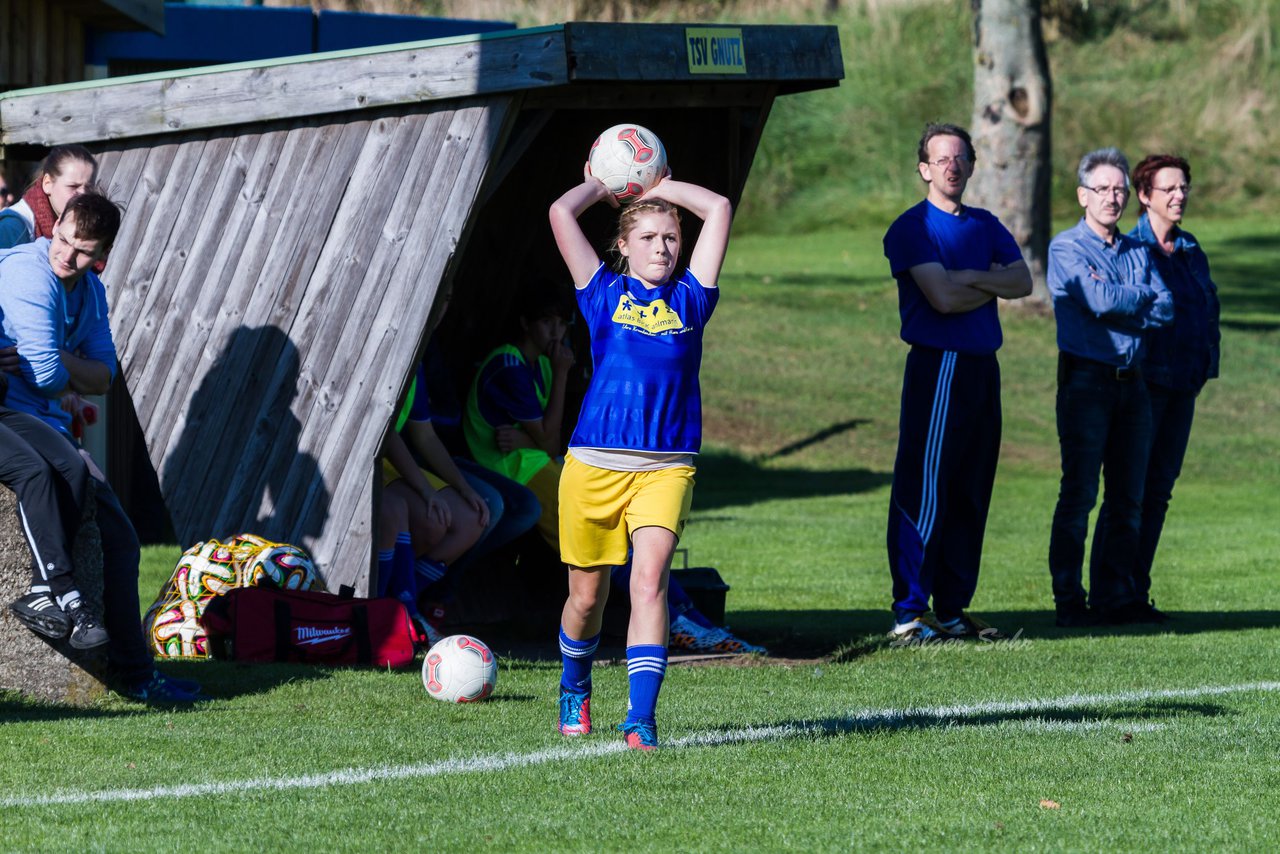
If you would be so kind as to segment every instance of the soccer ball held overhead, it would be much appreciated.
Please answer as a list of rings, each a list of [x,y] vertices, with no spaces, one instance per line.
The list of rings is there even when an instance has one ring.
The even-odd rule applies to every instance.
[[[667,171],[667,157],[662,142],[655,133],[637,124],[620,124],[607,129],[597,137],[590,150],[588,164],[591,175],[603,182],[621,204],[626,204],[643,194],[665,176]]]

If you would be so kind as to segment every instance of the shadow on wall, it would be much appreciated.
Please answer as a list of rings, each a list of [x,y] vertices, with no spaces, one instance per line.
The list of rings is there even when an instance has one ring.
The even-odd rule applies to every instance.
[[[161,483],[181,543],[185,546],[212,536],[225,537],[247,531],[312,550],[327,521],[330,497],[316,457],[300,451],[302,425],[294,412],[299,386],[300,358],[297,348],[284,331],[274,326],[240,327],[228,338],[216,362],[202,378],[162,468]]]

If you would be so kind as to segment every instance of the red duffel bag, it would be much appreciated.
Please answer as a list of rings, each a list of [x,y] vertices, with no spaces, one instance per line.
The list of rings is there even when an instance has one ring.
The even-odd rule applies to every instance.
[[[380,667],[402,667],[412,664],[418,644],[424,641],[403,604],[394,598],[359,599],[317,591],[285,590],[272,587],[235,588],[209,602],[200,620],[208,634],[210,654],[217,659],[258,662],[294,662],[329,665],[370,665]]]

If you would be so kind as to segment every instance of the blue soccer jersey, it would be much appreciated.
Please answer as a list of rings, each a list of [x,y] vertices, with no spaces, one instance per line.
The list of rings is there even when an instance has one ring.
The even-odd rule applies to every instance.
[[[577,302],[589,328],[594,372],[569,446],[665,453],[697,453],[701,442],[701,408],[699,378],[703,330],[718,301],[719,289],[703,287],[688,270],[679,279],[651,289],[635,278],[611,272],[602,264],[585,287],[577,291]]]
[[[884,237],[884,251],[898,284],[902,339],[910,344],[974,354],[995,352],[1003,341],[995,299],[972,311],[944,315],[933,308],[908,271],[911,267],[928,263],[939,263],[947,270],[989,270],[993,262],[1006,266],[1022,259],[1021,252],[1013,237],[997,218],[985,210],[965,206],[959,215],[948,214],[925,200],[906,211],[894,222]]]

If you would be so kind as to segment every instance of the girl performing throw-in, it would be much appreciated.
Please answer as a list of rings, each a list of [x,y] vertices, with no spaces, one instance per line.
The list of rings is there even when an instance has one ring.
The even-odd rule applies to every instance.
[[[655,710],[667,663],[668,616],[666,597],[670,561],[690,510],[694,477],[693,458],[702,442],[699,374],[703,329],[718,300],[717,282],[726,249],[733,211],[727,199],[703,187],[666,178],[622,211],[612,247],[623,273],[609,272],[578,224],[578,216],[600,200],[618,206],[608,189],[590,174],[551,206],[550,219],[557,245],[575,284],[578,304],[590,330],[593,373],[569,447],[559,489],[561,558],[569,568],[569,595],[563,611],[559,640],[563,663],[559,729],[565,736],[590,733],[591,663],[599,641],[612,566],[624,564],[631,547],[630,614],[627,636],[629,687],[628,713],[619,728],[631,749],[652,750],[657,746]],[[682,246],[678,205],[704,221],[684,275],[673,279]]]

